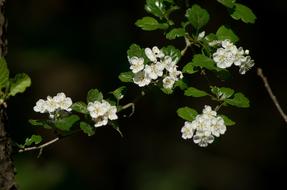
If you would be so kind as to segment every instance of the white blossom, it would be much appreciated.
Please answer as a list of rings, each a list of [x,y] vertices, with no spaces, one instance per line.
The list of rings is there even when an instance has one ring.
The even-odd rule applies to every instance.
[[[155,46],[151,49],[149,48],[145,48],[145,53],[149,60],[155,63],[157,62],[157,58],[163,58],[164,56],[163,52],[160,50],[159,49],[157,46]]]
[[[157,78],[162,76],[163,74],[164,67],[163,66],[159,61],[158,63],[149,65],[146,65],[145,69],[144,70],[148,77],[154,80],[157,79]]]
[[[39,99],[36,103],[36,104],[33,109],[34,109],[35,112],[45,113],[46,111],[46,101],[42,99]]]
[[[201,147],[205,147],[212,143],[214,141],[214,137],[218,137],[226,132],[226,127],[224,123],[224,121],[222,117],[217,115],[216,111],[212,110],[211,106],[206,105],[203,110],[201,114],[197,115],[193,121],[191,122],[186,121],[184,125],[181,130],[183,139],[189,139],[193,138],[194,143],[198,144]]]
[[[145,71],[141,71],[135,74],[133,79],[134,83],[141,87],[145,86],[150,84],[151,80]]]
[[[213,60],[216,62],[217,66],[217,67],[222,68],[227,68],[231,66],[233,64],[234,60],[234,54],[232,52],[222,48],[219,48],[213,55]]]
[[[250,56],[247,56],[245,62],[243,62],[240,66],[239,72],[240,74],[244,74],[253,67],[255,63],[254,64],[254,60],[252,60]]]
[[[87,111],[88,109],[90,115],[95,122],[95,127],[99,127],[102,126],[107,125],[109,119],[110,120],[114,120],[118,119],[118,118],[117,114],[116,116],[117,110],[116,106],[111,106],[110,103],[105,100],[103,100],[101,101],[89,102],[87,107]]]
[[[169,74],[169,76],[174,78],[176,82],[178,79],[182,79],[183,77],[183,75],[181,71],[178,71],[176,66],[174,66],[174,67],[170,69]]]
[[[57,107],[57,108],[68,111],[72,111],[72,109],[70,108],[72,104],[72,102],[71,98],[67,97],[66,96],[64,93],[58,93],[57,95],[53,97],[53,101],[56,103]]]
[[[177,59],[173,60],[171,56],[166,55],[156,46],[152,47],[154,48],[145,48],[145,54],[149,60],[148,64],[144,64],[144,58],[134,57],[129,58],[129,61],[131,65],[130,68],[134,74],[133,78],[133,82],[139,86],[139,87],[143,87],[148,85],[152,82],[159,82],[159,80],[162,80],[163,87],[167,89],[172,89],[174,85],[175,82],[183,78],[183,75],[181,71],[177,70],[177,66],[176,65]]]
[[[175,78],[173,77],[168,76],[164,78],[163,81],[163,87],[167,89],[172,89],[175,82]]]
[[[131,69],[133,73],[137,73],[142,70],[144,69],[144,58],[140,57],[133,56],[135,57],[128,58],[128,60],[130,64],[130,69]]]
[[[33,109],[34,109],[35,112],[44,113],[49,113],[49,116],[50,118],[54,118],[57,111],[63,110],[68,112],[72,111],[71,107],[72,105],[72,101],[70,97],[66,97],[66,95],[62,92],[60,93],[59,93],[55,96],[54,97],[48,96],[46,100],[40,99],[36,102],[36,104]]]
[[[193,137],[194,131],[195,129],[193,127],[191,122],[188,121],[187,120],[181,130],[183,140],[184,139],[191,139]]]
[[[201,147],[206,147],[214,141],[214,136],[210,135],[206,135],[203,131],[197,131],[193,138],[194,143],[198,144]]]
[[[213,52],[213,59],[218,67],[221,68],[227,68],[232,66],[232,64],[239,67],[239,73],[241,74],[245,74],[250,68],[254,66],[254,62],[249,55],[249,50],[245,50],[241,47],[237,48],[230,40],[225,40],[220,42],[221,47],[218,48],[214,54]],[[214,43],[215,45],[218,41]]]
[[[174,62],[170,56],[165,56],[163,60],[162,59],[162,63],[167,71],[170,71],[175,65],[176,64],[175,61]]]

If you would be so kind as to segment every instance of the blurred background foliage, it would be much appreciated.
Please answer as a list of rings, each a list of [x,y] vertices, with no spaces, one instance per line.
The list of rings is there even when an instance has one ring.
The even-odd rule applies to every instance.
[[[208,102],[204,98],[200,101],[182,97],[179,91],[172,96],[163,95],[158,89],[153,89],[137,103],[134,117],[120,119],[120,126],[125,138],[120,137],[116,131],[107,126],[98,129],[95,136],[90,137],[80,134],[64,140],[45,149],[41,157],[37,159],[37,152],[22,153],[15,156],[17,171],[17,180],[22,190],[94,189],[101,190],[180,190],[275,189],[275,187],[285,186],[286,156],[286,127],[253,68],[246,76],[239,76],[236,71],[233,80],[226,83],[232,87],[242,91],[251,99],[251,109],[237,109],[223,108],[223,112],[238,123],[228,129],[227,133],[207,148],[201,148],[191,142],[182,140],[180,132],[183,121],[176,116],[176,108],[186,104],[199,110]],[[52,134],[29,126],[27,119],[38,118],[39,114],[34,113],[32,108],[38,99],[63,91],[75,101],[84,99],[89,88],[98,88],[107,93],[119,86],[118,74],[128,69],[126,51],[131,43],[137,43],[144,47],[156,45],[160,47],[172,43],[182,48],[183,43],[179,41],[165,41],[160,32],[144,32],[134,26],[135,21],[145,15],[144,8],[144,0],[101,1],[51,0],[9,0],[7,5],[9,22],[9,49],[8,62],[12,73],[25,72],[31,76],[33,85],[26,93],[18,96],[9,102],[10,127],[13,138],[18,142],[23,142],[26,136],[36,132],[51,138]],[[253,9],[258,18],[256,25],[246,25],[232,20],[223,6],[212,0],[196,0],[189,3],[196,2],[209,10],[212,19],[205,31],[212,32],[223,23],[231,26],[241,39],[239,44],[250,51],[257,65],[263,68],[270,81],[274,91],[285,110],[287,106],[286,95],[286,29],[285,25],[287,1],[278,0],[264,1],[239,0]],[[131,84],[125,102],[132,101],[141,91]],[[194,80],[196,84],[202,82]],[[192,59],[187,56],[186,60]]]

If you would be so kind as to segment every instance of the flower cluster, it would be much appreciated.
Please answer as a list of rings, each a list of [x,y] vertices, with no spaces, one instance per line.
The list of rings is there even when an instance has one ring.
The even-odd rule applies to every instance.
[[[46,100],[41,99],[36,102],[36,104],[33,109],[34,109],[35,112],[45,113],[49,113],[49,117],[53,119],[58,111],[63,110],[69,112],[73,109],[69,108],[72,106],[72,102],[71,98],[67,97],[66,96],[62,91],[61,93],[59,93],[55,96],[54,97],[48,96]]]
[[[214,136],[217,137],[225,133],[226,129],[223,118],[217,115],[216,111],[213,111],[211,107],[209,106],[205,106],[202,112],[204,112],[201,114],[196,116],[195,120],[191,121],[193,122],[186,121],[184,125],[181,130],[183,140],[184,139],[189,139],[193,138],[194,143],[198,144],[201,147],[205,147],[207,146],[214,141]]]
[[[101,101],[89,102],[87,109],[89,111],[90,115],[95,122],[95,127],[99,127],[102,126],[107,125],[109,119],[110,120],[115,120],[119,117],[115,114],[117,113],[117,109],[116,106],[111,106],[110,103],[104,100]]]
[[[254,62],[249,55],[249,50],[245,50],[244,51],[242,47],[237,48],[230,40],[226,40],[222,41],[216,41],[210,42],[211,47],[212,46],[216,45],[220,45],[221,47],[217,49],[215,53],[213,55],[213,59],[216,63],[218,68],[227,68],[232,66],[232,64],[233,64],[239,67],[239,73],[241,74],[245,74],[250,68],[254,66]]]
[[[142,57],[138,57],[134,56],[132,57],[128,57],[128,60],[130,64],[130,68],[134,74],[133,80],[135,84],[136,84],[141,87],[149,85],[153,80],[157,80],[159,77],[163,77],[162,84],[163,82],[163,87],[167,89],[172,89],[173,87],[175,82],[182,78],[183,78],[182,72],[177,70],[176,60],[175,62],[170,56],[165,55],[158,47],[155,46],[151,49],[149,48],[145,48],[145,54],[149,61],[149,63],[148,64],[144,64],[144,58]]]

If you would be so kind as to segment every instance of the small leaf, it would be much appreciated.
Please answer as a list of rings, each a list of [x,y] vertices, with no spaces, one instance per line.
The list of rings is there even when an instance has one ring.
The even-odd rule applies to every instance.
[[[150,13],[160,18],[164,17],[164,16],[166,12],[164,4],[164,0],[146,0],[145,10]]]
[[[0,90],[4,87],[5,87],[9,79],[9,72],[6,61],[4,58],[0,58]]]
[[[199,6],[199,5],[196,4],[191,7],[193,8],[190,8],[187,10],[185,15],[188,19],[191,22],[192,26],[198,30],[207,24],[209,20],[209,13],[204,9]]]
[[[203,97],[208,95],[208,93],[204,91],[197,89],[193,87],[188,87],[190,88],[186,89],[184,95],[186,96],[199,97]]]
[[[217,37],[216,35],[217,34],[211,33],[207,35],[204,39],[208,41],[209,42],[211,42],[219,39]]]
[[[87,114],[89,113],[87,109],[87,104],[83,102],[76,102],[74,103],[73,103],[72,107],[71,105],[72,110],[80,113]]]
[[[69,116],[56,121],[55,124],[56,127],[61,130],[65,131],[69,131],[71,127],[73,127],[74,124],[80,119],[79,116],[75,115],[71,115]]]
[[[250,106],[248,98],[243,95],[245,94],[240,93],[236,93],[232,99],[226,99],[225,102],[230,105],[242,108],[246,108]]]
[[[150,31],[160,29],[166,29],[168,28],[168,24],[166,23],[160,23],[155,19],[152,17],[143,17],[143,18],[136,21],[135,25],[141,28],[143,29],[141,30]]]
[[[205,68],[209,70],[217,70],[217,66],[216,68],[215,63],[211,58],[205,56],[205,55],[200,54],[196,54],[196,56],[195,54],[192,60],[192,65],[194,66],[198,66],[202,68]]]
[[[14,96],[18,93],[23,93],[26,89],[27,88],[31,86],[31,81],[30,77],[26,74],[24,73],[20,73],[22,74],[18,74],[12,79],[10,79],[10,89],[9,94],[10,96]]]
[[[218,39],[218,40],[222,40],[229,39],[231,42],[236,43],[239,39],[235,33],[230,29],[226,27],[223,25],[217,30],[216,35]]]
[[[256,16],[252,11],[251,9],[244,5],[237,3],[235,3],[235,9],[233,13],[231,15],[232,18],[236,20],[240,20],[240,18],[243,22],[248,23],[255,23],[256,17]]]
[[[128,57],[142,57],[143,55],[143,51],[140,46],[136,44],[132,44],[129,48],[127,52]]]
[[[229,8],[233,8],[235,5],[235,1],[237,0],[217,0],[218,2]]]
[[[41,126],[45,124],[41,121],[39,120],[35,120],[31,119],[29,121],[30,124],[36,126]]]
[[[222,115],[218,115],[223,118],[225,126],[226,125],[227,126],[231,126],[236,124],[236,123],[226,116],[221,114]]]
[[[182,72],[184,73],[193,74],[199,71],[197,70],[196,70],[194,65],[190,62],[191,63],[187,63],[183,68]]]
[[[95,134],[95,128],[91,126],[91,125],[87,123],[82,121],[81,123],[80,121],[80,127],[83,132],[89,136],[91,136]]]
[[[181,54],[180,50],[176,49],[174,46],[170,45],[166,47],[161,48],[163,49],[162,50],[165,56],[170,56],[175,63],[177,63],[179,60],[181,56]]]
[[[173,89],[161,88],[161,91],[166,94],[169,95],[173,93]]]
[[[220,90],[221,94],[222,92],[222,96],[225,100],[226,99],[230,97],[234,94],[234,90],[230,88],[225,87],[221,87]]]
[[[29,122],[31,125],[36,126],[41,126],[46,129],[52,129],[52,128],[46,121],[36,120],[30,119]]]
[[[117,100],[119,100],[123,98],[124,97],[124,93],[125,93],[127,88],[125,87],[127,86],[123,86],[121,87],[120,87],[113,91],[112,93]]]
[[[103,94],[97,89],[92,89],[88,91],[87,98],[87,102],[91,102],[100,101],[103,99]]]
[[[176,39],[176,38],[185,36],[185,32],[186,33],[184,29],[182,28],[175,28],[173,29],[169,32],[166,34],[166,38],[170,40]]]
[[[183,108],[179,108],[177,111],[178,116],[185,120],[189,121],[193,121],[196,116],[197,115],[198,115],[197,111],[191,108],[187,107],[181,107]]]
[[[230,97],[234,94],[234,90],[230,88],[224,87],[219,88],[215,86],[211,86],[210,89],[211,87],[211,92],[216,95],[217,98],[221,100],[224,100]]]
[[[174,85],[174,87],[178,87],[182,90],[184,90],[189,87],[188,86],[182,79],[177,81],[176,81]]]
[[[122,82],[133,82],[133,80],[134,74],[130,71],[128,72],[126,72],[120,73],[119,78]]]
[[[42,141],[42,137],[39,135],[33,135],[29,138],[26,138],[24,145],[25,146],[31,146],[33,143],[37,145],[38,144]]]

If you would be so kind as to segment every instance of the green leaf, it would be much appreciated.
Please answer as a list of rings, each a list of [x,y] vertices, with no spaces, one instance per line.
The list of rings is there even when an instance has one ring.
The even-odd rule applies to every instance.
[[[205,55],[200,54],[196,54],[196,56],[195,54],[192,60],[192,65],[194,66],[198,66],[202,68],[205,68],[209,70],[217,70],[217,66],[216,68],[215,63],[211,58],[205,56]]]
[[[226,125],[227,126],[231,126],[237,124],[235,122],[226,116],[221,114],[222,115],[218,115],[223,118],[225,126]]]
[[[185,120],[189,121],[193,121],[196,116],[198,115],[197,111],[191,108],[187,107],[181,107],[183,108],[179,108],[177,111],[178,116]]]
[[[125,87],[127,86],[123,86],[121,87],[120,87],[113,91],[112,93],[117,100],[119,100],[123,98],[124,97],[124,93],[125,93],[127,88]]]
[[[236,20],[241,20],[245,23],[255,23],[256,17],[256,16],[252,11],[251,9],[244,5],[237,3],[235,3],[235,9],[233,13],[231,15],[232,18]]]
[[[235,1],[237,0],[217,0],[218,2],[229,8],[233,8],[235,5]]]
[[[181,51],[175,48],[174,46],[170,45],[166,47],[161,48],[163,49],[162,50],[165,55],[166,56],[170,56],[175,63],[177,63],[179,60],[181,56]]]
[[[143,51],[140,46],[136,44],[132,44],[129,48],[127,52],[128,56],[129,58],[130,56],[130,58],[135,56],[136,57],[142,57],[143,55]]]
[[[58,129],[65,131],[69,131],[71,127],[73,127],[74,124],[80,119],[79,116],[75,115],[70,115],[70,116],[63,118],[59,120],[56,120],[55,125]]]
[[[188,87],[190,88],[186,89],[184,95],[186,96],[199,97],[203,97],[208,95],[208,93],[204,91],[197,89],[193,87]]]
[[[103,94],[97,89],[92,89],[88,91],[87,98],[87,102],[101,101],[103,98]]]
[[[150,13],[160,18],[163,18],[166,12],[164,2],[164,0],[146,0],[145,10]]]
[[[126,72],[120,73],[119,78],[122,82],[133,82],[133,80],[134,74],[130,71],[128,72]]]
[[[225,100],[226,99],[230,97],[234,94],[234,90],[230,88],[225,87],[221,87],[220,90],[221,94],[222,92],[222,96]]]
[[[0,58],[0,90],[4,87],[5,87],[9,79],[9,72],[6,61],[4,58]]]
[[[166,94],[169,95],[173,93],[173,89],[161,88],[161,91]]]
[[[91,136],[95,134],[95,128],[91,126],[91,125],[87,123],[82,121],[81,123],[80,121],[80,127],[83,132],[89,136]]]
[[[221,100],[224,100],[231,97],[234,93],[234,90],[230,88],[224,87],[219,88],[215,86],[211,86],[210,89],[211,87],[211,92],[216,95],[217,98]]]
[[[209,42],[211,42],[217,40],[218,40],[216,34],[212,33],[208,34],[204,39],[205,39]]]
[[[250,106],[249,101],[249,99],[248,98],[243,95],[245,94],[240,93],[236,93],[232,99],[226,99],[225,102],[230,105],[242,108],[248,108]]]
[[[193,74],[199,71],[197,70],[196,70],[194,65],[190,62],[191,63],[187,63],[183,68],[182,72],[184,73]]]
[[[177,81],[176,81],[174,85],[174,87],[178,87],[182,90],[184,90],[189,87],[188,86],[182,79]]]
[[[192,8],[187,9],[185,16],[186,16],[192,25],[192,26],[198,30],[207,24],[209,20],[209,13],[204,9],[199,6],[199,5],[196,4],[192,6]]]
[[[25,146],[29,146],[33,144],[33,143],[37,145],[38,144],[42,141],[42,137],[39,135],[33,135],[29,138],[26,138],[24,145]]]
[[[83,102],[76,102],[74,103],[73,103],[72,107],[71,105],[72,110],[80,113],[87,114],[89,113],[87,109],[87,104]]]
[[[175,28],[173,29],[169,32],[166,34],[166,38],[170,40],[172,40],[176,38],[185,36],[185,32],[186,33],[184,29],[182,28]]]
[[[22,74],[18,74],[12,79],[10,79],[10,87],[9,96],[14,96],[18,93],[23,93],[26,89],[27,88],[31,86],[31,81],[30,77],[26,74],[24,73],[20,73]]]
[[[141,28],[143,29],[141,30],[150,31],[160,29],[166,29],[168,28],[168,24],[166,23],[160,23],[155,19],[152,17],[143,17],[143,18],[136,21],[135,25]]]
[[[30,119],[29,122],[31,125],[36,126],[41,126],[46,129],[52,129],[52,128],[46,121],[36,120]]]
[[[237,35],[230,29],[226,27],[223,25],[217,30],[216,35],[218,39],[218,40],[222,40],[229,39],[231,42],[236,43],[239,39]]]

